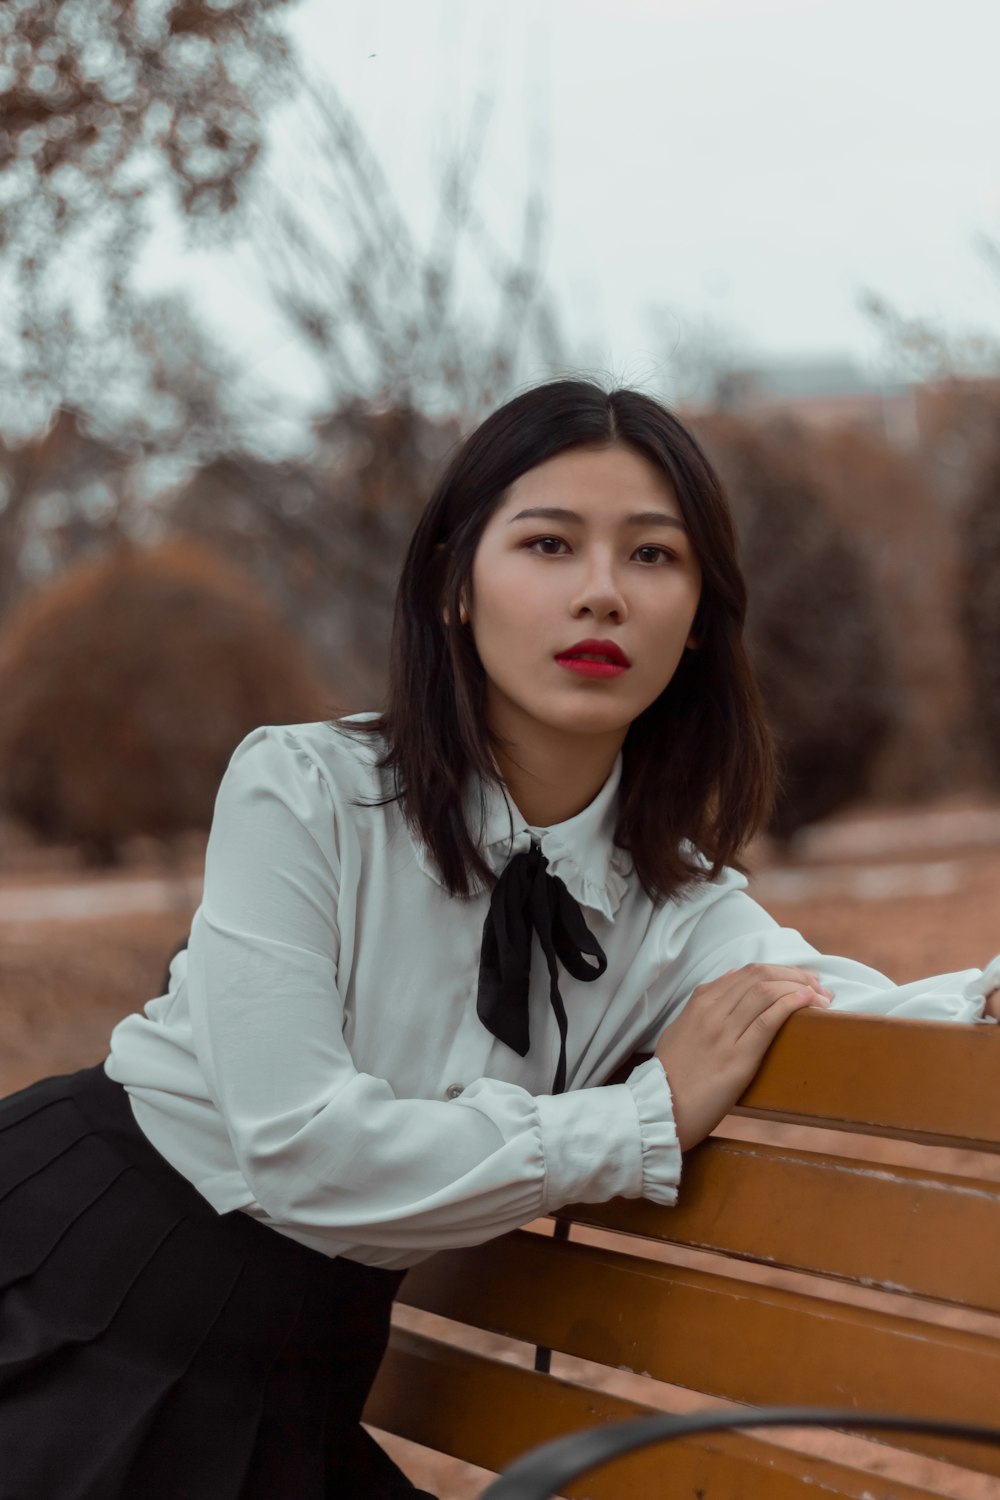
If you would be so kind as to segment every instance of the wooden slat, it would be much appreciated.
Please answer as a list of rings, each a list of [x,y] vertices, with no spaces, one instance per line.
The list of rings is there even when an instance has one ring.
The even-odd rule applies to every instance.
[[[641,1199],[567,1206],[556,1217],[668,1242],[718,1251],[773,1265],[805,1270],[988,1311],[1000,1313],[1000,1183],[716,1137],[705,1142],[685,1158],[683,1187],[677,1207],[666,1208]]]
[[[410,1271],[399,1293],[402,1302],[515,1338],[731,1400],[766,1405],[841,1406],[994,1424],[1000,1413],[1000,1340],[799,1294],[518,1231],[470,1250],[441,1253]],[[899,1435],[898,1444],[1000,1476],[1000,1451],[932,1438]]]
[[[650,1407],[484,1357],[396,1328],[363,1416],[372,1425],[496,1472],[536,1445],[584,1428],[649,1413]],[[931,1492],[820,1458],[800,1455],[761,1439],[718,1433],[703,1440],[686,1440],[664,1445],[602,1467],[566,1488],[565,1495],[593,1500],[648,1500],[654,1496],[695,1496],[711,1500],[817,1500],[817,1496],[840,1496],[844,1500],[935,1500]]]
[[[739,1112],[781,1120],[995,1152],[1000,1151],[1000,1027],[941,1023],[813,1011],[798,1013],[787,1022],[766,1055],[762,1067],[740,1101]]]

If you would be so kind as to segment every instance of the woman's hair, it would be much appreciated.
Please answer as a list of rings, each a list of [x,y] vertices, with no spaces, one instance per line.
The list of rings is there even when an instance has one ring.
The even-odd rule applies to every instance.
[[[513,483],[524,473],[569,448],[625,446],[657,465],[675,494],[702,572],[702,593],[692,629],[699,648],[685,651],[669,685],[630,725],[623,744],[615,843],[629,852],[643,889],[657,905],[693,880],[715,879],[727,864],[743,870],[737,854],[770,814],[776,777],[772,744],[742,637],[747,597],[737,558],[736,536],[721,482],[693,437],[668,409],[645,394],[624,387],[607,392],[591,381],[561,378],[524,391],[487,417],[455,450],[415,529],[404,562],[396,596],[387,704],[382,715],[362,722],[333,721],[339,729],[385,737],[387,748],[376,765],[394,772],[396,793],[368,806],[399,800],[409,825],[429,849],[452,896],[474,894],[470,873],[488,887],[497,878],[480,853],[465,821],[462,790],[470,770],[487,782],[503,784],[490,752],[494,741],[486,721],[486,677],[470,630],[459,621],[459,599],[471,597],[473,561],[481,535]]]

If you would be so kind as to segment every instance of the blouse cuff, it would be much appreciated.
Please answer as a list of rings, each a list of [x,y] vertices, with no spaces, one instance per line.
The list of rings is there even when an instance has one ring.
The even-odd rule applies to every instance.
[[[579,1089],[561,1095],[536,1097],[545,1171],[544,1212],[552,1212],[570,1202],[605,1202],[615,1197],[646,1197],[656,1202],[674,1204],[681,1173],[681,1156],[673,1120],[672,1098],[662,1065],[654,1058],[635,1069],[625,1084]]]
[[[552,1212],[568,1203],[604,1202],[615,1197],[640,1197],[642,1189],[642,1164],[635,1106],[626,1085],[576,1089],[564,1094],[535,1097],[545,1171],[543,1212]]]
[[[682,1159],[674,1119],[672,1096],[664,1070],[658,1058],[654,1057],[632,1071],[626,1085],[632,1093],[638,1110],[641,1136],[642,1168],[641,1196],[655,1203],[672,1206],[676,1203],[682,1167]]]
[[[992,992],[1000,987],[1000,954],[997,954],[988,964],[981,974],[966,985],[964,993],[964,997],[969,1000],[979,1000],[984,1001]],[[980,1015],[979,1020],[991,1024],[997,1024],[994,1016]]]

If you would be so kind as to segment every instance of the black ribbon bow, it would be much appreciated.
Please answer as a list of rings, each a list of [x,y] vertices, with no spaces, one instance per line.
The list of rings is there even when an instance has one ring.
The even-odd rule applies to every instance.
[[[607,970],[607,957],[586,924],[579,905],[560,878],[547,872],[548,861],[534,839],[530,851],[516,854],[508,862],[493,889],[483,931],[476,1014],[491,1033],[523,1057],[530,1047],[529,1001],[532,931],[537,932],[547,963],[550,979],[550,1001],[560,1033],[560,1052],[552,1093],[565,1091],[567,1015],[558,984],[557,957],[572,976],[589,983]],[[586,954],[597,960],[596,967],[587,961]]]

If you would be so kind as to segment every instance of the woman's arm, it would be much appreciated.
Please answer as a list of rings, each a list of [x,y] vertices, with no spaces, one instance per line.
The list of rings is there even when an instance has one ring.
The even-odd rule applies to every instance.
[[[963,1021],[1000,1019],[1000,955],[983,970],[971,969],[898,986],[878,971],[852,960],[820,953],[794,929],[782,927],[745,893],[746,878],[730,869],[717,881],[692,891],[683,907],[665,915],[662,931],[658,1019],[636,1050],[642,1054],[652,1045],[670,1083],[680,1144],[684,1150],[703,1138],[722,1119],[750,1081],[771,1041],[790,1014],[807,1004],[857,1012]]]
[[[225,1122],[237,1161],[257,1201],[271,1218],[336,1255],[346,1243],[428,1250],[483,1241],[571,1201],[601,1201],[619,1195],[674,1201],[680,1161],[663,1069],[653,1060],[618,1087],[539,1098],[512,1084],[480,1078],[454,1100],[441,1099],[434,1060],[428,1058],[429,1098],[397,1098],[388,1081],[357,1069],[344,1038],[344,1011],[338,985],[341,846],[354,832],[323,770],[288,728],[257,730],[238,746],[220,786],[207,849],[203,903],[190,932],[187,978],[194,1045],[211,1096]],[[381,993],[367,998],[390,1029],[406,1001],[406,955],[401,955],[399,1000]]]
[[[831,1010],[960,1022],[1000,1021],[1000,955],[984,969],[968,969],[899,986],[868,965],[822,953],[791,927],[783,927],[746,893],[747,879],[735,870],[726,870],[718,880],[691,888],[682,904],[662,909],[658,977],[649,994],[657,1016],[629,1060],[614,1077],[627,1077],[630,1063],[654,1051],[669,1079],[681,1147],[686,1149],[711,1131],[742,1092],[789,1014],[806,1004],[821,1004],[804,983],[819,989]],[[797,973],[802,984],[791,983]]]
[[[794,929],[779,925],[746,891],[747,879],[736,871],[726,870],[718,881],[693,889],[688,899],[664,924],[660,955],[659,1029],[648,1034],[647,1048],[686,1002],[697,986],[717,979],[721,974],[751,964],[796,965],[814,972],[832,993],[831,1009],[914,1018],[970,1022],[994,1018],[1000,997],[994,996],[988,1013],[985,997],[1000,987],[1000,956],[995,957],[984,970],[972,967],[898,985],[874,968],[849,958],[821,953]]]

